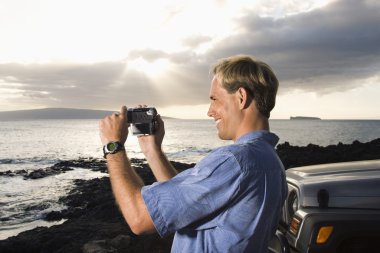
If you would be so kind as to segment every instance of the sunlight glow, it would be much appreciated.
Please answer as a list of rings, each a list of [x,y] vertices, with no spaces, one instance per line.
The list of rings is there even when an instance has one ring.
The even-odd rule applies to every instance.
[[[127,69],[131,68],[140,72],[144,72],[147,76],[152,77],[158,77],[167,69],[169,65],[169,61],[166,59],[160,59],[150,62],[140,57],[136,59],[128,61],[127,64]]]

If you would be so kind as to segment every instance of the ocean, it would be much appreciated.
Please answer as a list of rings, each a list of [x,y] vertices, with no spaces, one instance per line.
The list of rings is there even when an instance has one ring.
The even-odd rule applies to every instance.
[[[48,167],[60,161],[82,158],[102,158],[102,147],[99,137],[98,120],[40,120],[38,121],[6,121],[0,122],[0,172],[24,170],[30,171]],[[45,222],[41,219],[48,213],[66,208],[57,204],[57,200],[68,193],[74,187],[72,182],[76,179],[89,179],[106,176],[106,174],[79,168],[56,175],[34,180],[24,180],[22,176],[0,176],[0,240],[38,226],[50,226],[58,223]],[[356,140],[364,143],[380,137],[380,120],[270,120],[271,131],[277,134],[280,139],[279,143],[288,142],[292,145],[305,146],[311,143],[322,146],[335,145],[339,143],[349,144]],[[191,120],[165,119],[166,134],[163,144],[163,148],[170,160],[189,163],[196,163],[213,149],[222,145],[230,144],[231,142],[218,140],[214,120]],[[126,144],[126,150],[131,158],[143,158],[138,146],[137,137],[130,136]]]

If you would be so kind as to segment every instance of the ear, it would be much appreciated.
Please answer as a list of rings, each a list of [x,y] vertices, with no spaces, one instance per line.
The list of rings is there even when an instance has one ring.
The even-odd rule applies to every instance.
[[[237,90],[236,94],[239,101],[239,108],[242,109],[246,109],[250,104],[251,100],[248,93],[246,89],[242,87],[241,87]]]

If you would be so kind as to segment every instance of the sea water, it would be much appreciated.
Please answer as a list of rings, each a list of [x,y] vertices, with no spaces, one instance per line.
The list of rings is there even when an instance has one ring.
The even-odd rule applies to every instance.
[[[82,158],[102,158],[102,145],[99,137],[98,120],[41,120],[37,121],[12,121],[0,122],[0,171],[34,170],[48,167],[60,161]],[[78,179],[89,179],[106,176],[107,174],[79,168],[64,173],[35,180],[24,180],[22,176],[0,176],[0,240],[40,225],[45,226],[55,224],[43,222],[43,218],[48,212],[61,210],[65,207],[58,204],[58,199],[68,193],[73,187],[73,180]],[[304,146],[310,143],[323,146],[340,143],[349,144],[355,140],[366,142],[380,137],[380,120],[270,120],[271,131],[276,133],[280,139],[279,143],[288,142],[292,145]],[[166,134],[163,144],[163,148],[170,160],[191,163],[196,163],[213,149],[219,146],[228,144],[232,142],[219,140],[217,134],[214,121],[210,120],[189,120],[165,119]],[[137,137],[130,136],[126,144],[126,150],[130,157],[144,158],[139,149]]]

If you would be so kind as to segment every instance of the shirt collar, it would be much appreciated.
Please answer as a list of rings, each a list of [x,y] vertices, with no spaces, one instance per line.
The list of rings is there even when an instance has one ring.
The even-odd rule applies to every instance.
[[[277,143],[279,141],[279,137],[277,135],[266,130],[256,130],[258,131],[253,131],[243,135],[244,136],[239,137],[235,143],[237,144],[246,143],[252,141],[256,139],[263,139],[274,147]]]

